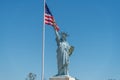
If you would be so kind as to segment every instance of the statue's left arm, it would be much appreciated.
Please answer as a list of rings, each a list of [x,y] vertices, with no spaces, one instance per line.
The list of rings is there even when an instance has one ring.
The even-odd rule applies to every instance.
[[[74,46],[70,46],[69,51],[69,56],[71,56],[71,54],[72,54],[74,50]]]

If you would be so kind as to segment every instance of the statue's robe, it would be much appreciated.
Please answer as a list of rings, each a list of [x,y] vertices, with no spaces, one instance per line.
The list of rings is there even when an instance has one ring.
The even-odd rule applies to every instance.
[[[57,51],[57,56],[58,70],[58,75],[68,75],[68,70],[69,58],[69,54],[70,44],[69,46],[68,42],[64,41],[60,41],[59,44]]]

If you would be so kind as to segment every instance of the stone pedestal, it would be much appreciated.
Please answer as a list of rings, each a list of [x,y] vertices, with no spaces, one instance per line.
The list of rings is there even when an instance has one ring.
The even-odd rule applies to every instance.
[[[74,80],[76,79],[70,76],[57,76],[49,78],[49,80]]]

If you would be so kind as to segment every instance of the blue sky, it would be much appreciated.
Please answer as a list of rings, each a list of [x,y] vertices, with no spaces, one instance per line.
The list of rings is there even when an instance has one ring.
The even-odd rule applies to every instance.
[[[67,39],[69,43],[75,47],[75,50],[70,58],[69,72],[71,76],[76,77],[81,80],[107,80],[110,78],[115,78],[118,80],[120,80],[120,4],[120,0],[72,0],[68,1],[62,0],[47,0],[47,3],[59,26],[61,31],[67,32],[70,36]],[[43,0],[1,0],[0,3],[0,80],[25,80],[26,76],[30,72],[37,74],[37,80],[41,80],[41,65],[42,43],[42,34],[43,12]],[[45,53],[45,79],[48,80],[49,78],[57,73],[56,56],[56,50],[57,46],[55,40],[55,35],[52,27],[46,25],[46,30]]]

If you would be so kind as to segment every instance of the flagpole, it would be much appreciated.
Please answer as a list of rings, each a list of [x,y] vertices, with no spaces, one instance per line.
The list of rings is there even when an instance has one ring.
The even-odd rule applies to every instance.
[[[44,59],[45,47],[45,0],[44,1],[43,7],[44,5],[43,14],[43,20],[44,18],[43,22],[43,26],[42,39],[42,73],[41,80],[44,80]]]

